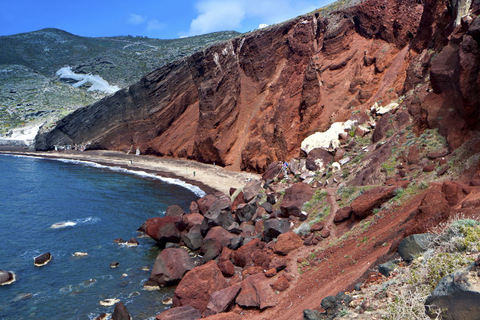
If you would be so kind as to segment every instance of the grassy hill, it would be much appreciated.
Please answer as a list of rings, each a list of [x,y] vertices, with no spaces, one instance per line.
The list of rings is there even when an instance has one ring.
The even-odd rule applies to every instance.
[[[93,38],[77,36],[58,29],[43,29],[38,31],[0,37],[0,99],[0,135],[12,128],[20,126],[30,122],[53,121],[79,107],[90,104],[104,97],[105,93],[94,91],[88,91],[88,84],[75,88],[57,76],[56,72],[61,68],[67,66],[72,67],[72,71],[78,74],[92,74],[100,76],[113,86],[125,87],[137,81],[145,74],[173,61],[193,53],[217,42],[223,41],[239,35],[235,32],[218,32],[194,37],[166,40],[127,36]]]

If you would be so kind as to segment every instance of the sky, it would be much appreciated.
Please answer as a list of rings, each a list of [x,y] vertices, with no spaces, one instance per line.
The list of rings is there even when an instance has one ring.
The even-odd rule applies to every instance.
[[[218,31],[232,30],[240,32],[247,32],[258,28],[260,24],[272,24],[281,22],[312,11],[333,2],[333,0],[167,0],[83,0],[79,1],[67,0],[0,0],[0,36],[34,31],[45,28],[57,28],[80,36],[95,37],[124,35],[145,36],[152,38],[171,39],[208,33]]]

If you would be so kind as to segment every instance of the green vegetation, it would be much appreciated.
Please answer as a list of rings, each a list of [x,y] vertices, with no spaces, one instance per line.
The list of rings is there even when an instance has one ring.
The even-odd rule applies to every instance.
[[[125,87],[136,82],[144,75],[167,64],[192,54],[210,45],[227,40],[238,35],[238,32],[219,32],[188,38],[165,40],[128,36],[93,38],[77,36],[58,29],[43,29],[38,31],[0,37],[0,117],[0,134],[4,134],[13,128],[33,122],[46,122],[53,123],[79,107],[92,104],[107,95],[103,93],[87,91],[87,86],[75,88],[68,83],[59,80],[55,74],[61,67],[70,66],[75,73],[99,75],[111,85]]]
[[[426,253],[414,260],[410,266],[401,270],[395,281],[399,283],[395,290],[395,298],[393,303],[389,304],[387,320],[412,319],[430,319],[425,313],[425,300],[438,283],[443,277],[469,265],[475,260],[475,257],[466,253],[473,251],[478,252],[478,245],[480,242],[480,222],[476,220],[457,218],[447,224],[440,227],[435,238],[432,242],[429,249]]]

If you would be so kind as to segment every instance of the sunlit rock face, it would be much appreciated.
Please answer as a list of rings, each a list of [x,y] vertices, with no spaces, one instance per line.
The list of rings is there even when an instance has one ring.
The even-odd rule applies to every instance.
[[[380,100],[384,102],[396,101],[404,93],[406,72],[410,58],[408,43],[416,35],[424,7],[416,1],[397,1],[393,7],[387,0],[372,0],[325,14],[323,10],[297,18],[278,25],[267,27],[214,46],[152,72],[133,85],[91,106],[78,110],[65,118],[52,130],[36,137],[36,148],[42,150],[50,149],[59,144],[84,144],[93,149],[108,149],[124,151],[140,149],[142,154],[166,155],[259,172],[264,171],[270,162],[288,160],[299,155],[301,142],[312,133],[326,131],[333,123],[347,121],[353,114],[369,110],[374,103]]]

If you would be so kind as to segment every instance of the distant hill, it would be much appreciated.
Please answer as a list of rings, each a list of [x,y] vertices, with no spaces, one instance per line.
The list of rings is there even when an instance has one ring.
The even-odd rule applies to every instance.
[[[7,132],[10,128],[19,126],[29,122],[47,119],[54,120],[81,106],[90,104],[106,96],[105,92],[88,90],[92,84],[87,82],[76,88],[71,85],[79,81],[71,79],[61,79],[57,74],[58,69],[69,66],[74,74],[90,74],[100,76],[112,86],[123,88],[138,81],[143,75],[168,63],[189,55],[208,46],[237,36],[239,33],[233,31],[212,33],[194,37],[166,40],[154,39],[143,37],[124,36],[93,38],[79,36],[57,29],[43,29],[32,32],[0,37],[0,134]]]

